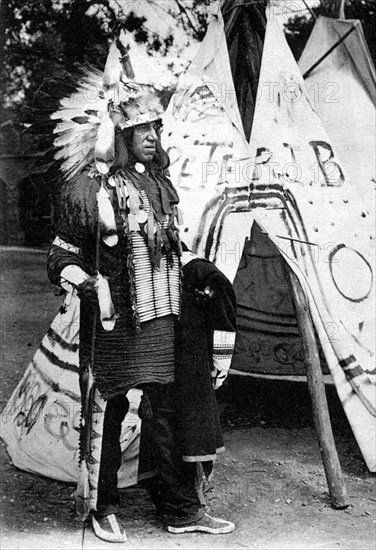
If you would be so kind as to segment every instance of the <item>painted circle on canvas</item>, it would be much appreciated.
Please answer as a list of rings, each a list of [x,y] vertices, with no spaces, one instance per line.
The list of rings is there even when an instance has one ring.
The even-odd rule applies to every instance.
[[[373,271],[371,265],[363,255],[358,251],[343,244],[340,244],[333,249],[329,257],[329,262],[332,279],[339,293],[345,298],[353,302],[360,302],[367,298],[371,291],[373,284]]]

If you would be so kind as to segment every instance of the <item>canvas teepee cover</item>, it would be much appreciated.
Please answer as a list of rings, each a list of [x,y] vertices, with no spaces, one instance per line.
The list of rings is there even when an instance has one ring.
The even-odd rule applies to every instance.
[[[319,115],[335,149],[342,160],[345,169],[353,185],[369,204],[374,206],[376,175],[376,72],[364,35],[360,20],[338,20],[319,16],[299,61],[299,67],[303,75],[307,71],[342,37],[355,26],[355,28],[307,77],[305,81],[315,109]]]
[[[182,237],[194,251],[209,258],[233,281],[237,272],[245,240],[249,238],[254,219],[274,244],[298,277],[308,300],[312,317],[332,376],[344,408],[369,468],[376,470],[376,415],[374,355],[374,241],[369,211],[347,178],[334,149],[314,109],[300,73],[278,24],[273,20],[268,21],[250,144],[246,143],[240,122],[231,76],[222,19],[216,16],[212,21],[204,42],[171,102],[165,124],[170,130],[167,136],[167,147],[173,158],[171,172],[173,180],[177,185],[184,214]],[[249,291],[257,293],[264,283],[261,277]]]
[[[63,481],[75,483],[78,477],[79,439],[79,430],[81,409],[78,373],[79,319],[79,298],[75,295],[68,295],[66,302],[53,321],[19,383],[1,414],[1,437],[15,466],[26,471]],[[118,474],[119,487],[125,487],[137,483],[138,457],[140,430],[140,422],[137,413],[141,392],[137,390],[131,390],[128,395],[130,409],[123,422],[121,436],[122,464]]]

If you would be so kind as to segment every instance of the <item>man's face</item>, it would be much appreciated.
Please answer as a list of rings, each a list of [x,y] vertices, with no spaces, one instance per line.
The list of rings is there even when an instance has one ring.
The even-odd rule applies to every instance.
[[[156,121],[151,123],[145,123],[138,125],[134,127],[134,131],[132,143],[133,153],[137,160],[143,163],[151,162],[156,151],[156,143],[158,139],[157,131],[158,125]]]

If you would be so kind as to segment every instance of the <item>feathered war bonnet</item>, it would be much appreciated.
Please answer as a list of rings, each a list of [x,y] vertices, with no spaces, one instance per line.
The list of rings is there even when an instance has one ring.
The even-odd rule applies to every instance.
[[[130,58],[128,46],[124,44],[125,33],[121,31],[120,35],[111,44],[103,73],[93,68],[86,70],[77,85],[76,91],[68,97],[61,100],[59,109],[51,115],[51,119],[56,120],[54,144],[56,148],[55,159],[62,161],[61,169],[66,180],[70,179],[80,172],[84,167],[94,161],[97,170],[102,176],[102,186],[97,195],[98,211],[102,237],[108,246],[114,246],[118,241],[113,210],[106,190],[103,183],[115,159],[115,127],[122,129],[147,122],[152,122],[160,118],[164,111],[162,104],[151,86],[137,82]]]

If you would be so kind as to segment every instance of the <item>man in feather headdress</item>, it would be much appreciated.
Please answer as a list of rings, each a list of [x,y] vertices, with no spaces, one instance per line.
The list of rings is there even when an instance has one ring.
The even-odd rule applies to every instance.
[[[82,419],[80,449],[80,476],[76,494],[77,509],[83,520],[93,510],[92,522],[96,535],[104,540],[121,543],[127,537],[117,518],[119,503],[117,475],[121,460],[120,437],[121,425],[129,405],[126,395],[131,388],[141,388],[143,392],[139,413],[143,421],[140,458],[140,477],[145,483],[170,532],[174,533],[199,531],[217,534],[230,532],[235,528],[231,522],[212,518],[205,512],[197,492],[195,463],[201,460],[211,461],[222,442],[218,429],[217,414],[210,381],[210,370],[213,366],[207,359],[207,343],[211,338],[215,323],[206,335],[203,319],[197,312],[190,318],[182,314],[180,326],[176,324],[185,302],[181,295],[182,250],[176,225],[178,196],[167,174],[169,160],[161,145],[160,138],[162,106],[152,88],[135,84],[127,52],[118,38],[110,50],[97,103],[82,105],[84,95],[82,91],[70,98],[53,117],[58,120],[56,144],[62,146],[61,154],[69,180],[64,190],[62,222],[48,255],[48,274],[53,283],[76,288],[81,301],[80,316],[80,383],[82,398]],[[184,385],[193,379],[178,375],[175,385],[176,335],[180,344],[192,338],[203,342],[201,358],[206,373],[204,398],[198,403],[208,431],[212,433],[209,450],[199,451],[193,441],[194,435],[182,439],[176,434],[195,429],[190,402],[184,394]],[[208,300],[216,304],[213,315],[219,319],[218,330],[234,330],[235,320],[233,290],[227,281],[209,261],[201,270],[187,270],[188,281],[187,294],[207,309]],[[177,399],[183,407],[186,420],[179,422],[176,405]],[[185,341],[184,331],[192,321],[198,324]],[[179,373],[186,371],[184,361],[180,361],[181,368]],[[95,143],[90,142],[94,127],[96,138]]]

